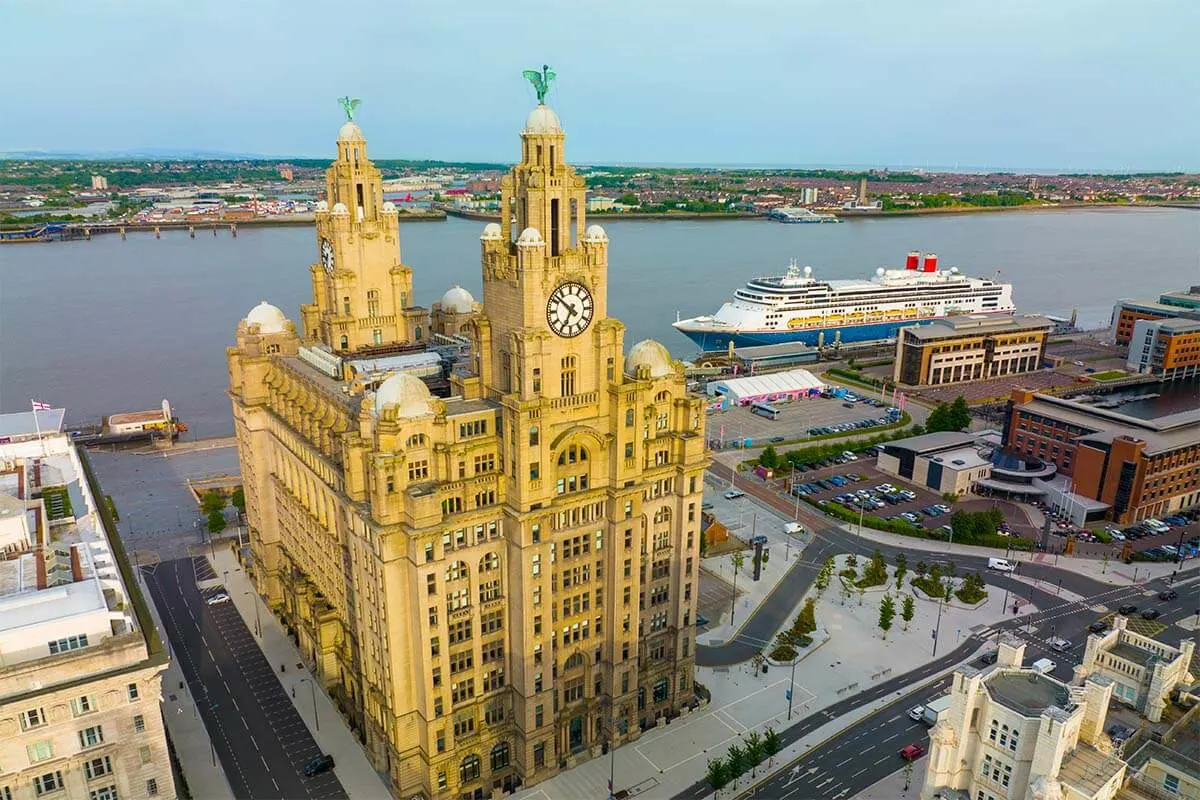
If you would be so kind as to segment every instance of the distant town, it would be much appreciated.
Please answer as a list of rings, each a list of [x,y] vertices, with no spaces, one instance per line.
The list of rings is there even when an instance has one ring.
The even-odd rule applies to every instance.
[[[682,217],[770,216],[785,222],[835,222],[846,216],[935,213],[1022,208],[1047,208],[1092,205],[1200,204],[1200,174],[1176,173],[1035,175],[1010,173],[981,174],[913,171],[777,170],[591,166],[581,169],[589,185],[587,202],[589,214]],[[314,204],[325,196],[324,161],[314,159],[283,162],[247,160],[27,160],[0,160],[0,226],[10,229],[62,222],[125,222],[129,224],[310,221]],[[506,165],[487,163],[380,160],[385,195],[402,213],[437,218],[448,214],[489,218],[498,214],[500,181]]]

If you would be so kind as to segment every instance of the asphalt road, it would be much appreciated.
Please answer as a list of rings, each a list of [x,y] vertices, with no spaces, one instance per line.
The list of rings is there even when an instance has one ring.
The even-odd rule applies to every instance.
[[[173,657],[181,667],[236,798],[343,798],[347,796],[333,771],[308,779],[302,773],[302,766],[321,752],[269,664],[231,602],[209,605],[205,600],[214,590],[201,591],[196,582],[217,578],[206,558],[180,558],[143,569],[145,581],[166,628]],[[168,693],[179,687],[163,687]]]

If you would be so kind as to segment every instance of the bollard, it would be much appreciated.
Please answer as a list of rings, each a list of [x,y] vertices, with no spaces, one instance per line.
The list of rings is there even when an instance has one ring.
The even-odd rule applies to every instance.
[[[119,228],[120,237],[123,241],[126,240],[126,230],[123,226]]]
[[[154,230],[154,231],[156,239],[160,239],[161,237],[161,232],[159,227],[155,225]]]
[[[231,237],[236,238],[237,236],[237,224],[231,224],[230,227]]]
[[[189,232],[190,238],[194,239],[195,237],[195,227],[193,226],[189,226]]]

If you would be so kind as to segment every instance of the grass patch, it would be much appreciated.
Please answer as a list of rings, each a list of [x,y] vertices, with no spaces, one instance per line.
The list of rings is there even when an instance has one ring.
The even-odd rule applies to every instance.
[[[68,489],[64,486],[53,486],[43,488],[41,495],[46,511],[48,519],[52,521],[67,518],[73,518],[73,511]]]
[[[1128,373],[1120,370],[1106,370],[1106,371],[1094,373],[1086,376],[1094,380],[1103,381],[1108,381],[1128,377]]]
[[[935,577],[931,575],[914,576],[911,580],[911,585],[916,588],[921,590],[925,595],[931,598],[945,597],[945,585],[942,580],[941,576]]]
[[[120,517],[112,497],[113,496],[105,494],[104,501],[112,517],[115,521],[119,521]]]

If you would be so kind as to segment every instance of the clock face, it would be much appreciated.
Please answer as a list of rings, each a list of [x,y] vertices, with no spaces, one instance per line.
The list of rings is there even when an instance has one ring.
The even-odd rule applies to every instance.
[[[321,260],[326,272],[332,274],[335,269],[335,260],[334,249],[331,243],[327,239],[322,239],[321,244]]]
[[[560,285],[553,291],[547,304],[547,319],[550,329],[561,337],[568,338],[577,336],[586,330],[592,319],[594,311],[594,304],[591,294],[582,284],[575,282],[568,282]]]

